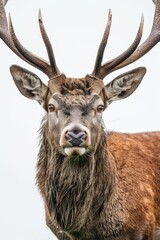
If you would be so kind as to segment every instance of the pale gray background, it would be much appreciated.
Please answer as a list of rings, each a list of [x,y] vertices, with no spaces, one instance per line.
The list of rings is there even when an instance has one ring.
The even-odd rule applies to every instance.
[[[115,56],[120,53],[128,47],[132,41],[137,31],[139,24],[142,11],[145,17],[145,23],[143,39],[145,39],[150,30],[154,11],[154,5],[151,0],[58,0],[10,0],[6,8],[7,12],[11,12],[16,32],[23,44],[29,49],[42,57],[46,58],[46,53],[39,32],[37,20],[37,15],[39,7],[42,9],[45,25],[53,44],[59,68],[68,76],[77,77],[81,77],[92,71],[96,53],[107,19],[108,9],[111,8],[113,15],[113,22],[108,47],[105,53],[104,59],[107,60]],[[50,231],[45,225],[45,220],[42,200],[35,185],[35,169],[38,150],[38,130],[44,111],[36,102],[26,99],[19,93],[14,84],[9,72],[9,66],[13,64],[18,64],[33,71],[47,82],[47,78],[42,73],[19,60],[0,40],[0,109],[1,113],[0,122],[0,240],[51,240],[55,238]],[[130,69],[143,65],[147,67],[148,71],[142,83],[136,92],[132,96],[125,100],[113,103],[104,114],[105,124],[108,129],[127,132],[156,130],[160,129],[160,44],[144,57],[136,63],[109,76],[105,81],[107,82],[119,74]]]

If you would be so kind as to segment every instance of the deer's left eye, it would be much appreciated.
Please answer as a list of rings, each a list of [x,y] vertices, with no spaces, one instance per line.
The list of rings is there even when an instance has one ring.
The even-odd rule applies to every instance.
[[[48,105],[48,109],[50,112],[54,112],[56,109],[56,107],[52,104],[50,104]]]
[[[99,105],[97,108],[97,112],[101,113],[102,112],[104,111],[104,105]]]

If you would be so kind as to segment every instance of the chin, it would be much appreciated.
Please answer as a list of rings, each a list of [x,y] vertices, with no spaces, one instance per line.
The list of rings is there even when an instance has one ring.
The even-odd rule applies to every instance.
[[[64,150],[64,154],[68,156],[72,156],[75,155],[80,156],[84,155],[87,151],[87,148],[83,147],[65,147]]]

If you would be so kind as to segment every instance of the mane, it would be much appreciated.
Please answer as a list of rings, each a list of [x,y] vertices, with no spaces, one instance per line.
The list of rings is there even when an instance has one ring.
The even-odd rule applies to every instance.
[[[44,118],[40,132],[41,141],[40,142],[39,160],[37,166],[37,184],[45,201],[49,207],[49,211],[53,214],[59,225],[65,229],[74,232],[78,232],[88,220],[88,216],[92,213],[93,219],[97,217],[103,210],[105,200],[110,197],[112,187],[114,183],[114,178],[112,175],[112,170],[109,162],[106,161],[106,136],[104,131],[97,146],[95,153],[91,152],[83,156],[73,157],[63,156],[50,142],[48,134],[48,125],[46,120]],[[105,185],[101,183],[105,181]]]

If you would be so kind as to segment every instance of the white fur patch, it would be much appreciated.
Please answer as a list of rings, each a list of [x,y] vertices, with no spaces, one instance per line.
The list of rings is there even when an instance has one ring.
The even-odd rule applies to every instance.
[[[74,155],[83,155],[86,151],[86,149],[82,147],[68,147],[64,148],[64,150],[65,154],[69,156]]]

